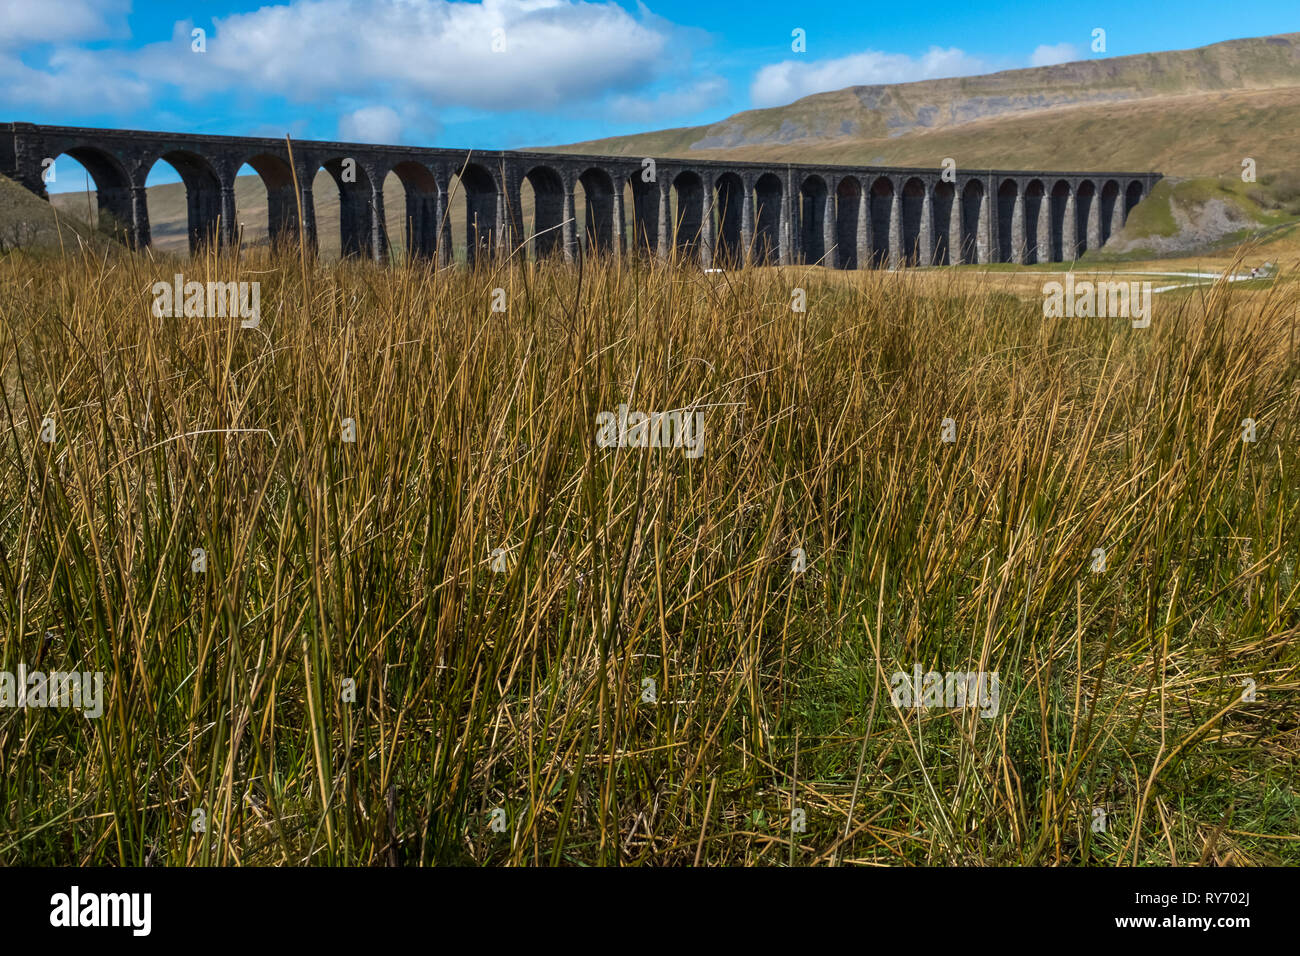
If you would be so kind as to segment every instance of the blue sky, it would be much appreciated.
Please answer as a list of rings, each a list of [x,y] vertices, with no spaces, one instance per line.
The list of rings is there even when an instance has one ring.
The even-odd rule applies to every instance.
[[[191,0],[0,0],[0,119],[48,123],[489,148],[534,146],[713,121],[744,109],[788,103],[806,94],[858,84],[899,82],[1202,45],[1236,37],[1295,31],[1298,18],[1278,3],[1235,8],[1203,0],[1054,5],[1006,0],[891,7],[854,1],[660,0],[652,3],[561,0]],[[1095,28],[1105,29],[1105,53],[1091,50]],[[792,50],[794,29],[805,30],[806,50]],[[205,31],[203,52],[194,51],[193,29]],[[170,171],[160,164],[150,182],[168,180]],[[80,188],[66,180],[54,188]]]

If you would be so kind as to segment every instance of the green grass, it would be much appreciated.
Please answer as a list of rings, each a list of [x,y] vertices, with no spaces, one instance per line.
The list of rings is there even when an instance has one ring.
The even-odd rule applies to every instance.
[[[0,615],[3,667],[103,670],[108,699],[99,721],[61,710],[0,710],[0,864],[711,864],[1295,864],[1300,525],[1296,284],[1241,291],[1226,284],[1159,301],[1149,330],[1118,320],[1057,320],[964,274],[862,273],[845,283],[800,268],[726,273],[645,262],[505,265],[470,273],[255,256],[193,260],[0,257]],[[262,322],[151,317],[151,284],[174,273],[261,281]],[[594,417],[625,402],[645,411],[699,406],[705,414],[705,454],[596,447]],[[923,668],[998,671],[998,716],[893,707],[888,675]],[[507,290],[508,313],[490,312],[492,289]],[[808,312],[790,311],[794,286],[807,289]],[[956,443],[940,442],[942,418],[955,418]],[[54,444],[37,437],[44,417],[58,423]],[[1107,809],[1107,831],[1091,832],[1093,807]],[[1259,423],[1254,445],[1240,440],[1244,417]],[[790,831],[791,807],[806,811],[806,832]],[[207,573],[190,571],[195,547],[207,551]],[[1096,547],[1107,551],[1105,572],[1088,571]],[[806,549],[808,569],[791,571],[793,548]],[[506,811],[506,832],[488,827],[494,808]],[[1241,700],[1246,677],[1258,681],[1257,701]]]
[[[1144,200],[1131,210],[1124,225],[1124,234],[1138,238],[1154,236],[1170,237],[1177,234],[1178,229],[1173,217],[1171,204],[1174,192],[1173,186],[1166,180],[1160,180],[1152,188]]]

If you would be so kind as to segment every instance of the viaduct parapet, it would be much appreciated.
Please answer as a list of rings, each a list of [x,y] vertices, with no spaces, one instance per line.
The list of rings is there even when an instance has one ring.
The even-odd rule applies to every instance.
[[[151,245],[145,179],[159,159],[176,168],[186,188],[191,251],[211,242],[230,246],[237,241],[236,175],[245,164],[256,171],[266,188],[269,234],[274,244],[303,239],[314,250],[317,240],[313,185],[318,170],[327,170],[338,189],[342,254],[386,261],[393,212],[401,219],[409,256],[445,264],[452,261],[449,203],[465,202],[465,253],[471,265],[528,245],[537,257],[640,253],[691,258],[705,267],[807,263],[847,269],[999,262],[1068,262],[1106,243],[1160,177],[1156,172],[1089,172],[921,168],[795,164],[601,156],[519,151],[486,152],[297,140],[290,144],[276,139],[0,123],[0,172],[47,199],[43,171],[62,154],[78,160],[94,180],[101,220],[117,225],[133,248]],[[390,172],[400,178],[405,194],[405,210],[385,210],[383,184]],[[526,180],[534,194],[533,222],[523,222],[521,195]],[[583,209],[574,209],[580,184]]]

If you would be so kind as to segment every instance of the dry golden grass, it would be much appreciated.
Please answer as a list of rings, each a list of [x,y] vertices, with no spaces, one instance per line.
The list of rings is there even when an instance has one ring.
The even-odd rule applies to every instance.
[[[1044,319],[1041,307],[959,271],[829,274],[788,268],[705,276],[697,268],[634,261],[433,271],[286,258],[48,258],[0,257],[0,614],[4,668],[103,670],[108,701],[99,721],[58,710],[0,710],[0,862],[99,864],[1207,864],[1296,862],[1297,663],[1300,659],[1297,285],[1243,291],[1227,284],[1160,299],[1149,330],[1116,319]],[[179,271],[192,279],[261,281],[261,321],[152,317],[150,286]],[[692,407],[705,415],[704,451],[597,448],[595,416],[625,403],[647,412]],[[998,672],[998,715],[894,707],[889,675],[923,669]],[[206,549],[207,573],[191,573],[191,549]],[[45,417],[58,424],[52,445],[37,436]],[[1241,441],[1245,417],[1259,423],[1256,443]],[[791,311],[793,288],[807,291],[807,312]],[[508,311],[490,311],[494,288],[505,290]],[[954,418],[956,442],[940,441],[943,418]],[[1094,548],[1106,549],[1105,571],[1089,571]]]

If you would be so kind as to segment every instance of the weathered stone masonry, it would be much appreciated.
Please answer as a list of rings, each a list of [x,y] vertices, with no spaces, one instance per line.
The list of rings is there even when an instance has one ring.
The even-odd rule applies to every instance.
[[[305,141],[286,142],[272,139],[0,123],[0,172],[44,197],[43,161],[67,154],[82,164],[94,180],[101,214],[137,249],[151,244],[144,181],[158,159],[172,164],[186,185],[191,250],[211,241],[230,246],[237,238],[234,180],[244,163],[256,170],[267,188],[268,224],[273,243],[305,237],[312,249],[317,244],[312,182],[323,167],[339,188],[342,254],[386,260],[390,214],[403,222],[411,256],[443,263],[452,261],[448,202],[465,202],[469,262],[504,255],[529,240],[536,255],[622,255],[630,229],[633,250],[665,257],[675,253],[709,266],[816,263],[844,269],[963,263],[1073,261],[1088,249],[1102,247],[1161,176],[1154,172],[1099,173],[957,169],[952,183],[937,169],[748,163],[705,160],[656,159],[654,181],[644,181],[642,159],[512,151],[487,152]],[[385,211],[382,185],[390,171],[398,176],[405,190],[405,210]],[[525,178],[535,193],[534,222],[522,222],[520,196]],[[582,184],[586,209],[575,209],[576,185]],[[624,203],[624,186],[631,186],[630,209]],[[450,185],[457,174],[461,183],[455,196]]]

